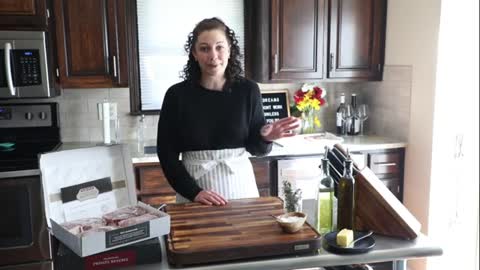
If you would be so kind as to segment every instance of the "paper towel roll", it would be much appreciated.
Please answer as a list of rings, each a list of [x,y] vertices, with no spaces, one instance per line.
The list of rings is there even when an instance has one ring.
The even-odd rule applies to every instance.
[[[103,132],[104,144],[111,144],[110,124],[110,105],[108,102],[104,102],[103,104],[102,102],[102,108],[103,128]]]

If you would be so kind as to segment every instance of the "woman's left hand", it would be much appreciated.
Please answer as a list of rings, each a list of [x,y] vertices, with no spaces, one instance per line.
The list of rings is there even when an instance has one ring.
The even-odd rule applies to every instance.
[[[291,137],[296,135],[294,132],[295,129],[299,128],[300,124],[300,120],[295,117],[286,117],[274,122],[270,124],[267,124],[262,127],[260,131],[262,138],[266,141],[273,141],[285,137]]]

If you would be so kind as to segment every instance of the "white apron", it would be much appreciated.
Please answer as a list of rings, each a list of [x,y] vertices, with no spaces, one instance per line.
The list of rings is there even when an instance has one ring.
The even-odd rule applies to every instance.
[[[256,183],[252,165],[248,157],[248,154],[245,148],[236,148],[232,149],[211,150],[193,151],[182,152],[182,162],[189,173],[196,181],[199,186],[206,190],[211,190],[221,195],[227,200],[232,199],[259,197],[258,189]],[[176,202],[191,202],[179,194],[176,194]]]

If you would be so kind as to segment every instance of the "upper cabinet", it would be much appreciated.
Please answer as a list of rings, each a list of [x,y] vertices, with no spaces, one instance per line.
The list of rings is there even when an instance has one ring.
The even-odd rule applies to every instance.
[[[381,80],[384,60],[384,50],[386,15],[386,0],[330,0],[329,41],[329,49],[328,78],[364,78],[374,80]]]
[[[341,80],[345,81],[362,80],[381,80],[383,67],[386,13],[386,0],[245,0],[245,15],[246,33],[245,64],[246,76],[259,82],[274,82],[306,80]]]
[[[270,71],[272,80],[293,79],[301,79],[310,78],[314,79],[323,78],[323,57],[325,20],[325,0],[295,0],[291,1],[279,0],[273,0],[271,3],[271,54],[270,65],[274,69]]]
[[[60,86],[66,88],[124,87],[128,85],[127,57],[125,9],[126,0],[54,0],[55,25],[58,68],[57,72]]]
[[[47,15],[46,0],[0,0],[0,29],[5,30],[46,30],[47,26],[48,17]]]

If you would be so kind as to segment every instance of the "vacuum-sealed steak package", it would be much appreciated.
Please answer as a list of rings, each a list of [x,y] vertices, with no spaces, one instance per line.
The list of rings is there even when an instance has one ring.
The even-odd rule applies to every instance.
[[[61,225],[67,230],[71,233],[75,235],[80,235],[85,232],[91,230],[95,228],[101,227],[106,225],[106,221],[102,218],[86,218],[82,219],[74,220],[73,221],[62,223]]]
[[[119,226],[119,222],[133,217],[137,217],[146,214],[147,212],[146,210],[140,207],[136,206],[129,206],[121,208],[120,208],[112,212],[108,213],[102,216],[107,221],[107,225],[114,226]]]

